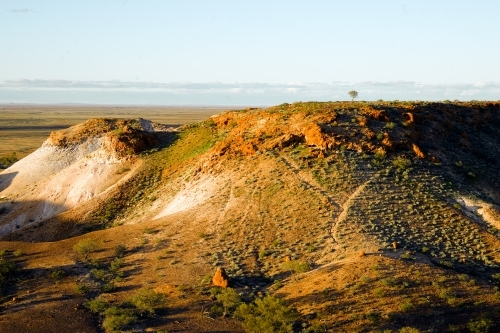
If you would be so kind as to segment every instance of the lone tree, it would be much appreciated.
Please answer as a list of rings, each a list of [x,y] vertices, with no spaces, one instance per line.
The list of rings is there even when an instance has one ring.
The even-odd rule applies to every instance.
[[[358,92],[353,90],[352,90],[348,92],[348,94],[352,99],[353,102],[354,100],[354,99],[358,97]]]
[[[77,243],[73,246],[73,250],[83,257],[83,261],[88,261],[88,256],[89,258],[90,253],[97,251],[100,247],[100,245],[98,241],[94,239],[82,239]]]

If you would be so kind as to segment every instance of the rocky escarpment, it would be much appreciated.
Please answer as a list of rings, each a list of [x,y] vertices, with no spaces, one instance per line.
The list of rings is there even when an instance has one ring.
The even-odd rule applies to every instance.
[[[266,109],[254,109],[243,111],[228,112],[212,117],[210,121],[214,130],[222,139],[217,142],[211,152],[213,162],[240,156],[250,156],[271,151],[278,151],[301,144],[309,148],[309,156],[304,156],[304,159],[327,156],[342,151],[350,151],[374,156],[380,161],[388,156],[426,161],[444,167],[451,177],[459,181],[463,175],[473,181],[488,180],[484,182],[490,195],[500,199],[498,191],[500,185],[496,176],[500,170],[497,156],[500,152],[496,144],[500,139],[498,132],[500,124],[500,103],[490,102],[486,103],[478,102],[444,103],[420,102],[337,103],[300,102],[292,104],[287,103]]]

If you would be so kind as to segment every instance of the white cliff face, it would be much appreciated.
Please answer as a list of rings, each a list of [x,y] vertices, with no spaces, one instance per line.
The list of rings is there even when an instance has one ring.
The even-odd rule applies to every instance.
[[[58,147],[51,144],[49,140],[45,141],[43,145],[33,153],[22,159],[1,173],[2,174],[16,174],[10,183],[5,183],[0,184],[0,188],[1,194],[7,196],[13,193],[18,193],[20,188],[34,183],[53,175],[79,161],[84,159],[100,150],[102,146],[103,136],[96,138],[90,138],[81,144],[64,147]],[[109,162],[117,162],[116,158],[109,157]]]
[[[63,147],[54,146],[47,140],[39,149],[0,173],[0,208],[3,212],[0,216],[0,236],[11,232],[23,227],[28,223],[41,221],[68,210],[99,195],[115,184],[122,176],[116,174],[123,161],[103,149],[104,136],[90,138],[82,143]]]

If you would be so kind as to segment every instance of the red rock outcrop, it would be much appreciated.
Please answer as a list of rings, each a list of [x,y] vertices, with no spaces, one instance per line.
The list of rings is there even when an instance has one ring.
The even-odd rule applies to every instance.
[[[214,285],[219,287],[226,288],[229,286],[229,278],[224,269],[225,268],[219,267],[218,267],[213,277],[212,281]]]

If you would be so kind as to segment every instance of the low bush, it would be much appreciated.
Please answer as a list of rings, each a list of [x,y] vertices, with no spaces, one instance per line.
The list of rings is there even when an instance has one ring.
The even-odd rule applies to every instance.
[[[404,300],[403,302],[399,304],[399,306],[400,310],[404,312],[408,312],[412,310],[414,307],[413,303],[409,300]]]
[[[85,304],[87,308],[89,308],[92,312],[97,313],[103,313],[109,306],[102,298],[98,297],[94,298],[95,299],[90,300]]]
[[[65,276],[66,274],[66,272],[62,269],[55,269],[50,273],[50,277],[56,280],[58,280]]]
[[[374,296],[379,297],[384,297],[385,295],[385,290],[383,288],[379,287],[374,289],[373,290],[372,292]]]
[[[421,331],[419,329],[411,327],[404,327],[399,330],[399,333],[420,333]]]
[[[121,244],[117,246],[116,245],[115,252],[115,256],[118,258],[122,258],[124,256],[127,249],[125,245]]]
[[[146,315],[151,316],[155,314],[156,310],[166,307],[166,299],[165,294],[159,293],[149,288],[145,288],[138,291],[135,295],[131,297],[128,301],[130,303],[138,310],[141,315]]]
[[[490,332],[490,328],[492,327],[492,323],[490,319],[482,318],[468,323],[467,326],[471,333],[486,333]]]
[[[293,308],[289,307],[281,300],[273,296],[266,296],[266,297],[256,299],[253,303],[240,305],[235,312],[235,316],[243,320],[242,326],[246,332],[253,333],[287,333],[292,331],[293,325],[298,318],[298,312]]]
[[[393,160],[393,166],[394,166],[399,170],[404,170],[411,166],[411,162],[409,159],[399,156]]]
[[[98,241],[94,239],[85,239],[81,240],[73,246],[73,250],[78,254],[82,256],[83,261],[88,261],[88,258],[90,254],[96,251],[100,248],[100,245]]]
[[[137,321],[137,317],[134,315],[133,311],[129,309],[125,309],[114,306],[107,308],[104,312],[104,317],[102,325],[104,329],[108,332],[114,332],[121,331],[124,327]]]
[[[84,295],[90,292],[91,288],[86,284],[82,284],[84,283],[80,284],[77,284],[76,288],[75,286],[75,291],[80,294]]]
[[[389,277],[380,280],[380,284],[387,287],[393,286],[397,284],[397,280],[393,278]]]
[[[309,271],[311,268],[309,264],[305,262],[303,262],[292,260],[293,261],[289,261],[282,264],[282,268],[288,271],[292,271],[296,273],[301,273]]]
[[[225,316],[237,307],[241,302],[242,301],[240,296],[235,289],[231,288],[226,288],[219,291],[221,292],[216,295],[217,300],[221,302],[223,306],[224,310],[223,312],[223,316]]]

